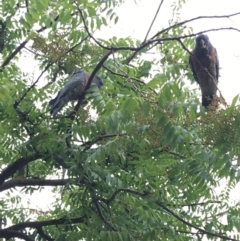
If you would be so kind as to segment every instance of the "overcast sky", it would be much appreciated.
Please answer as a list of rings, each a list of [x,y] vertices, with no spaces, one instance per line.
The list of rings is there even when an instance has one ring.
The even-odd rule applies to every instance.
[[[240,32],[227,30],[207,33],[212,43],[217,49],[220,62],[220,72],[219,87],[225,99],[230,102],[235,95],[239,93],[240,71]],[[128,0],[125,4],[119,8],[119,22],[117,25],[100,32],[96,36],[103,38],[108,38],[112,36],[116,36],[120,37],[131,36],[141,40],[143,40],[155,14],[159,4],[160,0],[141,0],[137,2],[137,7],[134,0]],[[231,13],[240,12],[240,0],[189,0],[184,6],[181,12],[181,20],[189,19],[197,16],[216,15],[226,15]],[[188,25],[194,27],[194,33],[208,29],[226,27],[233,27],[240,28],[240,16],[229,19],[218,19],[198,20]],[[172,0],[165,0],[159,14],[149,35],[151,36],[163,27],[167,25],[172,13],[171,6]],[[32,197],[25,196],[26,201],[30,199],[31,207],[38,209],[48,209],[52,201],[54,200],[49,193],[45,191],[41,193],[34,193]],[[233,199],[238,199],[238,192],[236,192]],[[29,69],[29,64],[26,66],[26,70]]]

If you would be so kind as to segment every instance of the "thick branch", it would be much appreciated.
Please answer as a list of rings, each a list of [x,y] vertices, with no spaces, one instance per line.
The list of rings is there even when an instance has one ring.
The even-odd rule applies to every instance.
[[[3,238],[7,239],[14,238],[18,238],[28,241],[34,241],[34,239],[27,235],[23,233],[18,231],[9,230],[3,229],[5,230],[0,230],[0,237]]]
[[[35,228],[37,229],[46,226],[58,225],[67,224],[72,224],[81,223],[85,222],[85,221],[87,217],[88,216],[84,215],[78,218],[65,218],[55,219],[43,221],[27,222],[19,223],[8,228],[2,230],[21,230],[27,228]]]
[[[4,61],[1,66],[1,70],[2,69],[7,65],[8,65],[11,60],[18,54],[18,51],[19,53],[21,49],[25,47],[25,46],[29,40],[27,39],[24,41],[12,52],[11,53]]]
[[[45,233],[44,232],[42,228],[42,227],[38,228],[37,227],[38,234],[42,237],[47,241],[53,241],[56,240],[50,237],[50,236]]]
[[[27,164],[31,162],[41,158],[42,156],[42,155],[38,153],[35,153],[26,157],[23,157],[18,159],[14,162],[10,164],[4,169],[0,175],[0,184],[1,186],[3,182],[14,174],[18,169]]]
[[[16,178],[3,183],[0,187],[0,192],[14,187],[18,187],[33,186],[63,186],[67,184],[68,183],[73,183],[78,182],[79,184],[79,180],[75,179],[57,179],[53,180],[35,179],[26,179],[20,180],[17,178]]]

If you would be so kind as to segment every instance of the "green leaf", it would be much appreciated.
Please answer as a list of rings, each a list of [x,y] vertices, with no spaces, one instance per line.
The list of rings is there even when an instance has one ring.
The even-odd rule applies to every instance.
[[[40,0],[41,4],[46,8],[47,8],[49,3],[48,0]]]

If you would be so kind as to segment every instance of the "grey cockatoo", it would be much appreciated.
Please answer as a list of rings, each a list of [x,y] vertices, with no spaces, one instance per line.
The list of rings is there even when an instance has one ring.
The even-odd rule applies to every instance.
[[[200,86],[202,94],[202,105],[207,108],[212,103],[214,96],[216,96],[218,80],[219,76],[219,62],[216,48],[214,48],[209,39],[207,35],[201,34],[196,39],[196,45],[192,52],[192,55],[190,55],[189,60],[190,66],[194,77],[196,81]]]
[[[82,69],[78,69],[70,76],[67,82],[63,88],[59,91],[57,95],[54,99],[50,100],[49,104],[51,108],[50,113],[55,117],[56,115],[63,107],[67,102],[72,101],[78,100],[81,95],[84,91],[89,79],[90,75],[89,73]],[[99,89],[103,86],[103,82],[101,78],[97,76],[94,76],[92,83],[96,84]]]

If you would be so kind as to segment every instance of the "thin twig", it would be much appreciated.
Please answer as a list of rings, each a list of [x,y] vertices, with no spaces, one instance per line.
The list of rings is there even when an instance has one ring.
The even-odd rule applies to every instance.
[[[167,207],[162,204],[161,202],[157,201],[155,201],[156,204],[169,213],[174,217],[186,225],[199,231],[207,235],[210,235],[215,237],[222,238],[223,240],[240,241],[236,239],[235,239],[219,234],[208,231],[197,226],[185,220],[179,216],[174,212]]]
[[[224,240],[239,241],[240,241],[240,240],[235,239],[219,234],[211,232],[210,232],[195,225],[185,220],[179,216],[177,214],[167,207],[160,202],[156,200],[153,202],[159,206],[169,213],[174,217],[186,225],[199,231],[202,233],[224,239]],[[150,193],[140,193],[140,192],[129,189],[125,189],[123,188],[115,191],[110,198],[107,199],[103,198],[97,198],[100,200],[104,202],[108,205],[113,201],[118,194],[122,192],[131,193],[139,196],[143,198],[150,195]],[[153,199],[151,198],[151,200],[155,200]]]
[[[90,141],[88,141],[82,144],[82,146],[86,146],[83,151],[84,152],[89,149],[91,148],[91,146],[95,144],[99,141],[104,140],[108,138],[115,137],[124,136],[127,134],[125,133],[120,133],[116,134],[112,134],[102,135],[97,137]]]
[[[183,25],[190,22],[201,19],[207,19],[224,18],[229,18],[235,16],[240,15],[240,12],[236,12],[238,13],[235,13],[227,15],[223,15],[207,16],[199,16],[191,19],[185,20],[183,21],[170,26],[169,27],[164,29],[160,31],[150,38],[151,40],[156,38],[158,36],[164,33],[169,31],[170,30]]]
[[[31,85],[21,97],[18,101],[15,101],[14,106],[15,110],[20,103],[26,96],[28,92],[32,90],[33,87],[34,89],[34,87],[38,82],[42,76],[48,69],[49,67],[53,65],[53,63],[49,63],[41,73],[34,83]]]
[[[104,44],[102,44],[95,38],[93,36],[90,32],[87,25],[85,18],[84,18],[82,10],[78,7],[78,3],[76,1],[75,3],[77,8],[79,13],[80,13],[80,15],[83,21],[83,23],[87,33],[90,37],[91,38],[96,42],[94,43],[97,43],[100,47],[104,49],[110,50],[112,49],[108,47],[103,45]]]
[[[25,3],[26,7],[28,13],[29,11],[29,4],[28,0],[25,0]]]
[[[153,25],[159,12],[162,5],[164,1],[165,0],[161,0],[161,1],[156,12],[154,17],[148,30],[144,40],[143,43],[146,42],[148,37],[149,33],[150,32]]]

